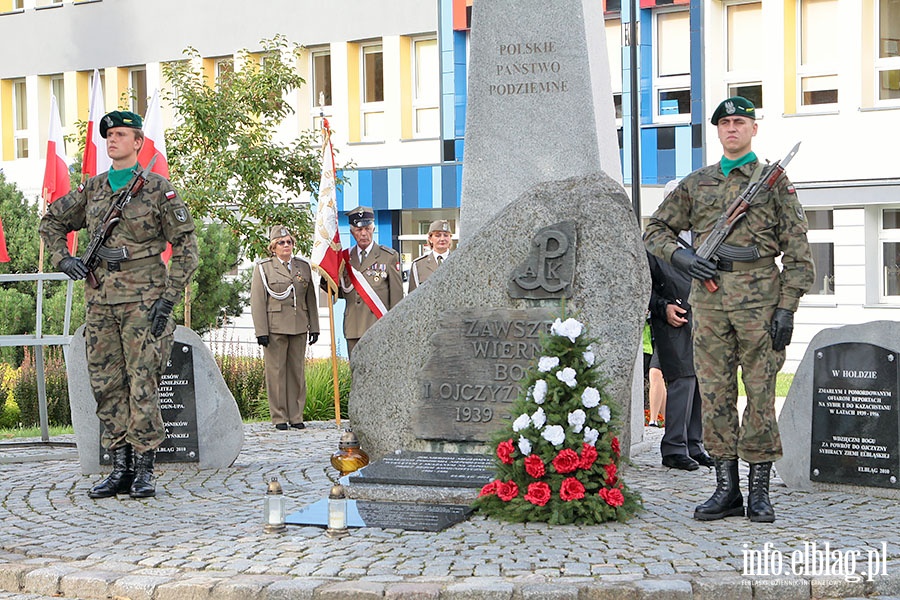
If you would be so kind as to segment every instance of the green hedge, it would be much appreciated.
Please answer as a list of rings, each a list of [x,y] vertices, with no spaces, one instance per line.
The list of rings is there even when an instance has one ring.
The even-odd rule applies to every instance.
[[[37,379],[33,349],[26,347],[24,360],[18,369],[0,362],[0,429],[37,426],[39,422]],[[244,420],[268,420],[269,414],[265,385],[264,363],[261,356],[243,356],[217,355],[215,359],[232,394]],[[49,425],[64,426],[71,425],[66,370],[61,348],[49,347],[45,349],[44,363]],[[307,361],[307,401],[304,418],[310,421],[335,419],[331,359],[315,359]],[[347,417],[347,405],[350,389],[350,369],[347,360],[338,359],[339,388],[342,419]]]

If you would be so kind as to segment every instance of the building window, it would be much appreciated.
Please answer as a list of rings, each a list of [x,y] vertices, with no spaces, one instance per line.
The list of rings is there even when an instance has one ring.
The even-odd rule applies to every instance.
[[[220,86],[224,83],[229,80],[234,71],[234,59],[231,57],[222,57],[214,60],[214,70],[216,87]]]
[[[690,116],[690,44],[689,11],[655,11],[654,16],[656,39],[656,51],[654,57],[654,108],[657,121],[687,121]]]
[[[761,2],[749,2],[745,3],[725,5],[726,52],[726,73],[725,78],[728,88],[728,96],[741,96],[751,100],[757,109],[762,109],[762,74],[764,70],[763,55],[759,50],[757,41],[765,37],[762,25],[762,13]]]
[[[621,36],[621,19],[605,19],[605,26],[608,60],[610,70],[611,88],[615,110],[616,126],[622,128],[622,95],[623,87],[622,54],[623,50]],[[607,2],[607,10],[610,6]]]
[[[437,40],[433,38],[413,40],[413,96],[412,101],[414,132],[415,137],[438,137],[440,133],[439,98],[440,94],[439,82],[440,74]]]
[[[27,91],[25,79],[13,81],[13,115],[15,147],[15,158],[29,158],[28,137]]]
[[[319,108],[332,106],[331,60],[330,51],[312,52],[311,62],[313,106]]]
[[[383,55],[382,46],[378,44],[361,47],[362,57],[362,96],[361,100],[362,134],[364,139],[377,140],[384,140],[384,96],[383,73]]]
[[[147,111],[148,98],[147,83],[147,74],[145,68],[135,68],[129,70],[129,82],[131,98],[131,110],[137,114],[145,116]]]
[[[815,267],[816,280],[812,288],[808,293],[812,295],[834,295],[835,280],[834,275],[834,245],[833,210],[828,209],[805,210],[809,226],[808,237]]]
[[[50,81],[51,85],[51,93],[56,97],[60,119],[63,127],[67,126],[65,106],[66,104],[64,78],[62,75],[56,75],[51,77]]]
[[[895,301],[900,300],[900,208],[886,208],[881,210],[881,220],[880,235],[882,275],[882,299],[887,299]]]
[[[880,0],[877,5],[878,49],[876,64],[876,84],[878,88],[877,97],[879,101],[887,101],[891,104],[895,104],[900,98],[900,0]]]
[[[814,106],[838,103],[838,82],[837,67],[840,57],[840,45],[836,41],[841,39],[837,0],[801,0],[799,6],[799,19],[800,56],[798,74],[801,106]]]

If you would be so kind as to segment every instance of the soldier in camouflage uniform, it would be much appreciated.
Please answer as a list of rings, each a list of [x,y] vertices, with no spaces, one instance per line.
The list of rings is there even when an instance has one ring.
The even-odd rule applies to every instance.
[[[93,270],[100,287],[85,286],[86,314],[85,335],[89,378],[97,405],[96,412],[103,426],[101,444],[112,452],[113,472],[87,493],[94,499],[126,493],[135,498],[155,496],[153,477],[155,450],[167,437],[158,402],[158,385],[173,345],[175,325],[170,313],[199,263],[193,220],[174,188],[165,178],[152,172],[142,191],[124,207],[123,216],[104,245],[101,263]],[[141,117],[131,112],[115,111],[104,116],[99,127],[113,165],[108,172],[89,179],[72,192],[50,205],[39,226],[51,260],[73,280],[84,279],[89,272],[80,258],[70,256],[66,244],[66,233],[87,227],[93,234],[118,194],[129,184],[139,166],[136,159],[144,140]],[[171,242],[172,254],[168,270],[159,256]]]
[[[776,376],[785,361],[785,347],[790,341],[799,300],[814,283],[814,269],[807,237],[808,224],[792,184],[785,176],[767,193],[761,193],[729,235],[715,263],[696,256],[693,249],[679,246],[675,238],[681,230],[693,230],[695,247],[701,244],[719,217],[747,186],[760,164],[750,147],[757,130],[754,104],[740,96],[723,100],[712,116],[725,155],[718,163],[698,170],[685,177],[652,216],[646,230],[645,241],[648,250],[694,277],[690,296],[694,314],[693,358],[702,396],[704,444],[716,463],[717,489],[709,500],[695,508],[694,519],[708,520],[745,515],[738,479],[738,457],[750,463],[747,515],[751,521],[772,522],[776,517],[769,498],[769,480],[772,462],[783,456],[774,407]],[[747,394],[747,405],[740,425],[737,410],[737,369],[740,365]],[[707,290],[702,281],[713,278],[720,288],[714,293]],[[781,270],[774,262],[781,255]]]

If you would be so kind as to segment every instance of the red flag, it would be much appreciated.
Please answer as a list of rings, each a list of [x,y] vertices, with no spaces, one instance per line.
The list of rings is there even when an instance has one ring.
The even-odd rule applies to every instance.
[[[43,196],[49,204],[67,194],[70,190],[70,181],[68,163],[66,159],[61,120],[59,114],[56,96],[51,95],[50,123],[48,137],[48,143],[43,184]],[[70,232],[67,237],[70,255],[75,253],[76,232]]]
[[[143,120],[144,143],[138,155],[138,162],[142,165],[147,165],[156,154],[157,158],[151,171],[169,179],[169,172],[159,96],[159,90],[155,89]],[[172,253],[171,243],[166,248],[161,255],[163,262],[168,263]]]
[[[10,262],[10,259],[8,255],[6,245],[4,232],[3,230],[2,219],[0,219],[0,263]]]
[[[322,165],[322,171],[318,193],[318,201],[313,246],[310,260],[310,264],[320,273],[329,279],[333,287],[337,288],[341,270],[346,259],[346,253],[341,251],[341,242],[338,227],[338,221],[335,186],[335,169],[333,148],[331,143],[329,125],[327,119],[323,119],[323,128],[327,139],[323,146]]]
[[[83,180],[108,171],[111,165],[111,160],[106,152],[105,140],[101,137],[99,129],[100,120],[105,114],[104,104],[99,71],[95,68],[93,78],[86,141],[82,164]]]

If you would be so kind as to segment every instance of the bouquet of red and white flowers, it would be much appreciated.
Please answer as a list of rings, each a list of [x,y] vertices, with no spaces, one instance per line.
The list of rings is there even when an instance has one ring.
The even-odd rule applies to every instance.
[[[617,404],[604,397],[602,378],[598,370],[592,344],[597,343],[586,335],[584,325],[575,319],[555,320],[549,334],[542,339],[542,354],[521,381],[522,392],[513,404],[513,420],[496,435],[496,479],[484,486],[475,504],[482,513],[505,520],[518,522],[539,521],[555,524],[594,524],[613,520],[624,521],[640,509],[640,496],[626,487],[619,474],[620,447],[618,437],[620,412]]]

